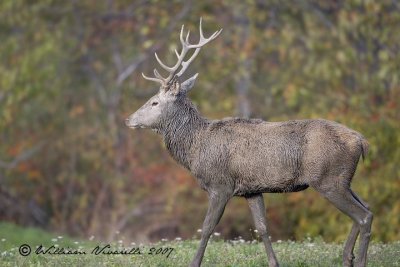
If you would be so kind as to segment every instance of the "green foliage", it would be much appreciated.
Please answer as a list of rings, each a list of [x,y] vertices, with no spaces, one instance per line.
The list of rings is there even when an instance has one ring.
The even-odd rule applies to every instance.
[[[238,114],[242,100],[250,102],[250,115],[273,121],[300,118],[324,118],[341,122],[362,133],[370,141],[370,151],[365,161],[361,162],[353,183],[354,190],[369,203],[374,214],[373,239],[381,241],[400,240],[400,233],[395,226],[399,225],[400,155],[400,89],[399,78],[400,60],[399,45],[400,7],[396,1],[299,1],[293,2],[271,1],[74,1],[35,1],[12,0],[0,2],[0,163],[18,161],[15,165],[0,164],[0,186],[18,200],[37,203],[49,218],[42,227],[81,236],[94,235],[110,240],[118,230],[138,239],[180,236],[188,237],[200,227],[207,203],[205,193],[201,192],[188,173],[172,162],[157,136],[149,131],[132,132],[123,125],[124,118],[139,107],[156,89],[140,78],[140,71],[150,73],[156,63],[153,57],[154,50],[169,64],[175,60],[173,51],[178,44],[178,33],[181,22],[195,33],[199,16],[203,16],[205,32],[211,32],[220,27],[224,28],[222,35],[200,53],[189,72],[200,72],[199,80],[190,96],[205,116],[216,118]],[[302,239],[306,234],[321,235],[328,240],[344,240],[352,223],[317,194],[309,191],[288,195],[270,195],[266,197],[271,234],[275,238]],[[227,237],[243,236],[248,238],[252,223],[244,201],[234,200],[229,206],[218,229]],[[37,144],[43,144],[37,152],[29,158],[20,157]],[[248,88],[243,95],[238,85],[244,76],[249,78]],[[16,217],[5,216],[0,219],[18,221]]]

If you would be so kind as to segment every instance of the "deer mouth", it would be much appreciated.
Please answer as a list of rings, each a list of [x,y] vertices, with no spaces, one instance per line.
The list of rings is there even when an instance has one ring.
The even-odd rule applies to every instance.
[[[133,129],[144,128],[144,126],[142,124],[138,123],[133,123],[128,119],[125,120],[125,125],[130,128]]]
[[[132,129],[146,128],[141,124],[127,124],[128,127]]]

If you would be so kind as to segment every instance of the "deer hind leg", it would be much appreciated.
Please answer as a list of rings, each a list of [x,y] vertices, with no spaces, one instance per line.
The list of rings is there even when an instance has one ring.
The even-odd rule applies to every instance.
[[[246,197],[249,206],[252,214],[255,226],[261,237],[263,241],[266,251],[268,257],[269,265],[271,267],[275,267],[279,266],[278,262],[272,247],[271,241],[269,240],[269,236],[267,230],[266,215],[263,196],[262,194],[258,194],[250,197]]]
[[[343,265],[346,266],[353,266],[354,255],[353,252],[356,241],[360,230],[357,223],[353,223],[353,225],[350,233],[344,247],[343,258]],[[350,189],[350,191],[353,197],[363,206],[368,210],[370,210],[369,205],[360,198]]]
[[[197,267],[201,264],[205,251],[208,241],[216,226],[220,220],[223,214],[226,205],[231,196],[226,194],[220,194],[216,193],[214,194],[210,194],[209,199],[209,205],[206,217],[203,224],[202,230],[202,234],[200,244],[196,254],[190,265],[192,267]]]
[[[351,218],[354,222],[353,226],[345,245],[344,250],[343,264],[346,266],[351,266],[353,255],[352,251],[358,234],[360,234],[360,242],[358,254],[356,259],[355,266],[360,267],[366,266],[367,252],[368,246],[370,239],[371,226],[373,217],[373,214],[368,210],[367,205],[360,200],[348,187],[339,187],[341,186],[333,188],[326,188],[316,187],[315,189],[319,192],[336,207]]]

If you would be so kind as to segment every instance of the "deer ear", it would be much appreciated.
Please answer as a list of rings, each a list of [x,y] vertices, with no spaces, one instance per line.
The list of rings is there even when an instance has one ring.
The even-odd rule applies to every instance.
[[[185,81],[181,84],[180,92],[182,93],[186,93],[192,89],[195,83],[195,81],[198,75],[198,73],[195,74],[195,75]]]

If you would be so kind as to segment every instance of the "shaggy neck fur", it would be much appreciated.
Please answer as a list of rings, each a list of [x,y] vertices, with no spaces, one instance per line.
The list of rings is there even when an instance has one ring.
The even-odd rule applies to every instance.
[[[192,158],[192,150],[195,146],[200,132],[208,123],[207,119],[203,118],[191,102],[185,97],[180,98],[175,105],[175,109],[166,115],[160,126],[159,132],[163,135],[165,144],[172,157],[186,168],[190,170]]]

